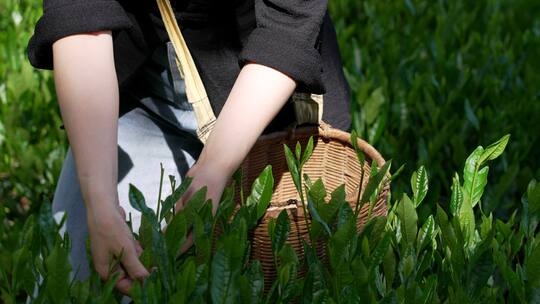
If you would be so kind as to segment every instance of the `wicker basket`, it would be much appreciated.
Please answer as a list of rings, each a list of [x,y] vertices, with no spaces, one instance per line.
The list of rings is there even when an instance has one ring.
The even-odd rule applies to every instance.
[[[242,184],[244,191],[248,193],[253,182],[268,164],[272,165],[272,172],[275,180],[274,191],[269,208],[257,227],[251,233],[251,259],[261,261],[264,276],[265,290],[269,289],[276,277],[276,273],[269,234],[267,229],[270,218],[276,218],[283,209],[287,209],[291,223],[291,227],[288,242],[295,250],[300,260],[303,258],[303,252],[302,239],[309,241],[303,210],[300,204],[290,204],[290,199],[299,200],[299,196],[293,182],[287,166],[283,146],[284,142],[292,149],[299,141],[304,148],[311,135],[314,139],[314,149],[312,155],[303,168],[303,173],[307,174],[313,182],[320,177],[329,193],[342,184],[345,184],[346,199],[354,210],[361,177],[361,170],[357,156],[351,144],[349,133],[332,128],[328,125],[324,124],[319,127],[304,127],[296,129],[293,133],[285,131],[261,136],[242,164]],[[380,167],[386,162],[375,149],[365,141],[358,139],[358,145],[365,154],[364,180],[362,190],[364,189],[369,179],[370,165],[372,160],[376,160]],[[389,190],[389,185],[385,184],[372,211],[372,216],[384,216],[387,212],[387,201]],[[362,229],[367,220],[369,205],[365,204],[361,209],[357,226],[358,230]],[[317,247],[317,253],[322,261],[326,260],[325,244],[321,242]],[[305,269],[300,269],[298,275],[303,276]]]

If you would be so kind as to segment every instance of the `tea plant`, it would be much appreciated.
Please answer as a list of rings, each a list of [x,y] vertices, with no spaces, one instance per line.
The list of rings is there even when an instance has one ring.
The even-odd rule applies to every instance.
[[[250,259],[250,230],[256,226],[269,205],[273,187],[271,167],[267,167],[255,181],[250,194],[243,203],[235,208],[234,182],[225,190],[216,214],[212,213],[212,203],[205,198],[206,188],[202,188],[193,195],[184,209],[175,211],[174,204],[192,182],[188,177],[177,188],[172,180],[173,194],[162,201],[159,213],[147,207],[144,197],[133,185],[130,189],[130,204],[142,213],[142,222],[136,237],[145,248],[140,260],[153,272],[144,282],[135,284],[130,292],[134,303],[287,303],[293,301],[300,303],[405,303],[473,303],[535,302],[540,293],[540,243],[538,233],[540,213],[540,184],[533,180],[522,198],[522,207],[514,212],[508,221],[499,220],[480,209],[486,184],[489,162],[502,154],[509,138],[505,136],[486,148],[479,147],[468,157],[462,175],[454,174],[450,201],[426,216],[418,216],[417,209],[425,203],[430,178],[422,166],[411,177],[411,192],[404,194],[389,206],[388,216],[371,218],[359,233],[356,227],[358,218],[350,204],[345,201],[345,191],[343,184],[328,194],[321,179],[312,182],[307,175],[300,179],[304,159],[309,158],[309,143],[302,155],[300,145],[294,154],[285,152],[295,180],[302,181],[309,218],[310,237],[304,240],[302,256],[298,254],[287,241],[291,224],[285,209],[268,226],[278,276],[266,291],[261,263]],[[113,289],[114,281],[101,282],[95,272],[89,280],[81,282],[71,280],[69,274],[71,268],[68,261],[69,239],[58,234],[59,225],[51,217],[49,204],[44,203],[39,214],[29,218],[23,230],[24,246],[15,252],[12,269],[0,269],[1,295],[4,302],[11,303],[23,300],[26,294],[30,303],[56,302],[109,303],[119,301],[120,297]],[[371,197],[388,179],[389,163],[372,173],[369,181],[384,181],[364,196]],[[313,245],[314,241],[324,241],[326,257],[321,259]],[[193,246],[185,252],[180,251],[190,232],[193,236]],[[161,223],[168,227],[162,232]]]

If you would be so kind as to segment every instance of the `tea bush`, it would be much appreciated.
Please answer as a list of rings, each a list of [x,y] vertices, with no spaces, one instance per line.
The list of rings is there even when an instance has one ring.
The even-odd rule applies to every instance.
[[[540,184],[532,180],[522,199],[522,206],[512,214],[509,221],[498,220],[480,208],[487,181],[488,163],[502,154],[508,142],[507,135],[486,148],[479,147],[467,158],[462,175],[454,173],[449,212],[437,204],[435,213],[420,218],[416,209],[423,204],[430,184],[426,169],[422,166],[411,176],[411,191],[392,201],[387,217],[376,217],[369,220],[361,232],[357,232],[357,216],[345,199],[344,185],[328,194],[321,179],[312,182],[299,174],[303,161],[309,157],[313,145],[308,144],[301,156],[285,149],[289,168],[306,204],[310,219],[310,234],[303,242],[303,260],[297,254],[287,242],[290,226],[289,217],[285,209],[268,225],[278,276],[266,293],[260,261],[250,259],[249,231],[255,227],[269,205],[274,181],[269,165],[254,182],[251,193],[235,213],[234,208],[234,183],[225,190],[216,215],[212,215],[212,203],[205,198],[206,188],[202,188],[194,194],[184,209],[175,213],[174,204],[192,182],[188,177],[162,202],[159,214],[147,207],[145,199],[133,185],[130,189],[130,204],[143,215],[137,238],[145,249],[140,258],[148,268],[157,269],[142,284],[138,283],[130,290],[134,303],[319,303],[458,303],[474,303],[536,302],[540,293],[540,243],[537,228],[540,215]],[[0,269],[2,299],[9,304],[28,295],[29,303],[116,303],[121,297],[113,289],[115,279],[102,283],[95,271],[87,281],[70,281],[69,240],[58,235],[59,225],[52,218],[49,204],[44,203],[39,214],[30,216],[22,232],[21,247],[13,253],[12,269]],[[379,170],[372,170],[370,180],[359,203],[374,204],[376,191],[388,180],[389,161]],[[320,260],[312,244],[320,240],[325,243],[328,260]],[[186,252],[179,254],[179,250],[191,230],[195,244]],[[308,270],[304,277],[298,276],[298,269]],[[163,233],[160,224],[167,221],[167,229]]]
[[[314,290],[313,298],[296,298],[300,303],[327,297],[337,302],[355,301],[355,295],[366,301],[413,302],[462,301],[535,302],[538,282],[538,187],[534,179],[540,178],[539,141],[535,118],[540,116],[540,18],[540,2],[527,0],[426,1],[331,0],[328,5],[336,27],[346,74],[352,93],[351,108],[354,129],[396,164],[406,164],[402,175],[415,176],[412,193],[405,177],[393,180],[393,199],[388,217],[371,222],[362,233],[353,235],[354,243],[336,241],[339,230],[337,218],[321,216],[331,233],[318,236],[334,246],[342,246],[346,262],[321,266],[317,259],[310,260],[314,270],[304,279],[298,279],[284,271],[278,287],[262,301],[283,301]],[[108,302],[119,297],[112,290],[112,283],[102,283],[96,275],[84,282],[71,282],[67,276],[69,265],[66,261],[68,241],[58,234],[58,224],[51,219],[49,203],[64,155],[67,142],[61,126],[51,72],[31,69],[24,50],[42,9],[39,1],[1,0],[0,8],[0,300],[7,303],[24,302],[30,294],[34,302],[61,302],[69,298],[76,302]],[[188,283],[168,281],[157,274],[146,283],[155,290],[140,294],[142,302],[177,297],[212,299],[212,264],[203,267],[198,257],[204,245],[199,242],[189,254],[171,264],[177,277],[181,273]],[[491,174],[475,158],[467,159],[467,151],[479,143],[490,142],[506,133],[513,134],[507,151],[489,165]],[[245,282],[247,278],[255,297],[262,296],[257,286],[260,272],[255,262],[235,269],[231,291],[244,302],[249,302]],[[278,265],[280,269],[300,267],[306,262],[278,253],[287,263]],[[467,161],[469,170],[460,176],[449,174]],[[176,286],[191,286],[196,293],[178,290]],[[402,228],[403,214],[414,223]],[[485,192],[471,196],[471,189],[485,189]],[[220,219],[203,214],[212,224]],[[197,282],[190,281],[194,265]],[[423,192],[428,177],[430,191]],[[224,254],[231,248],[222,243]],[[230,237],[242,237],[243,230]],[[162,284],[170,284],[164,294]],[[434,238],[425,238],[429,230]]]

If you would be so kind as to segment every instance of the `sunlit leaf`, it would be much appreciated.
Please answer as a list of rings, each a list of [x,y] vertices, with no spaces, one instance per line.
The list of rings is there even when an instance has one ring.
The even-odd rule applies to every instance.
[[[302,188],[300,181],[300,174],[299,170],[300,170],[298,162],[295,158],[288,146],[287,147],[284,143],[284,148],[286,159],[287,165],[293,181],[298,192],[299,193],[300,193]]]
[[[459,181],[459,177],[456,173],[453,179],[453,183],[451,187],[452,192],[451,196],[450,205],[450,211],[452,215],[456,216],[461,208],[461,207],[463,203],[463,193],[462,188]]]
[[[427,172],[424,166],[421,166],[418,170],[413,173],[411,179],[411,183],[413,194],[413,200],[417,208],[425,197],[428,191],[428,177]]]
[[[310,136],[310,137],[304,151],[302,155],[301,162],[300,161],[301,166],[303,166],[311,156],[314,148],[314,143],[313,136]]]
[[[416,211],[413,203],[409,197],[404,194],[398,205],[397,210],[397,214],[399,219],[401,223],[401,228],[402,234],[407,242],[410,244],[416,239],[417,223],[418,219]]]
[[[254,182],[252,186],[252,190],[246,201],[246,206],[256,206],[256,218],[257,220],[263,216],[270,202],[272,196],[274,183],[274,179],[272,173],[272,167],[269,165],[265,167],[265,168]]]
[[[486,161],[493,160],[500,156],[504,151],[511,135],[507,134],[497,141],[486,148],[480,157],[479,162],[480,165],[484,163]]]

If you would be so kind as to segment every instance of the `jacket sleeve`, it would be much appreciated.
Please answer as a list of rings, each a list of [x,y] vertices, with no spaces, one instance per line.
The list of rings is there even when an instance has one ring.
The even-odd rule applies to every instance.
[[[254,62],[274,68],[288,75],[296,81],[300,90],[312,93],[325,93],[322,81],[322,59],[317,47],[318,38],[322,23],[327,10],[327,0],[255,0],[255,11],[256,27],[250,34],[240,54],[240,64],[242,65],[248,62]]]
[[[52,50],[52,44],[58,39],[74,34],[104,30],[117,30],[131,27],[131,21],[120,4],[114,0],[44,0],[43,5],[43,14],[36,24],[34,34],[30,39],[27,48],[27,54],[30,62],[35,68],[53,69]]]

